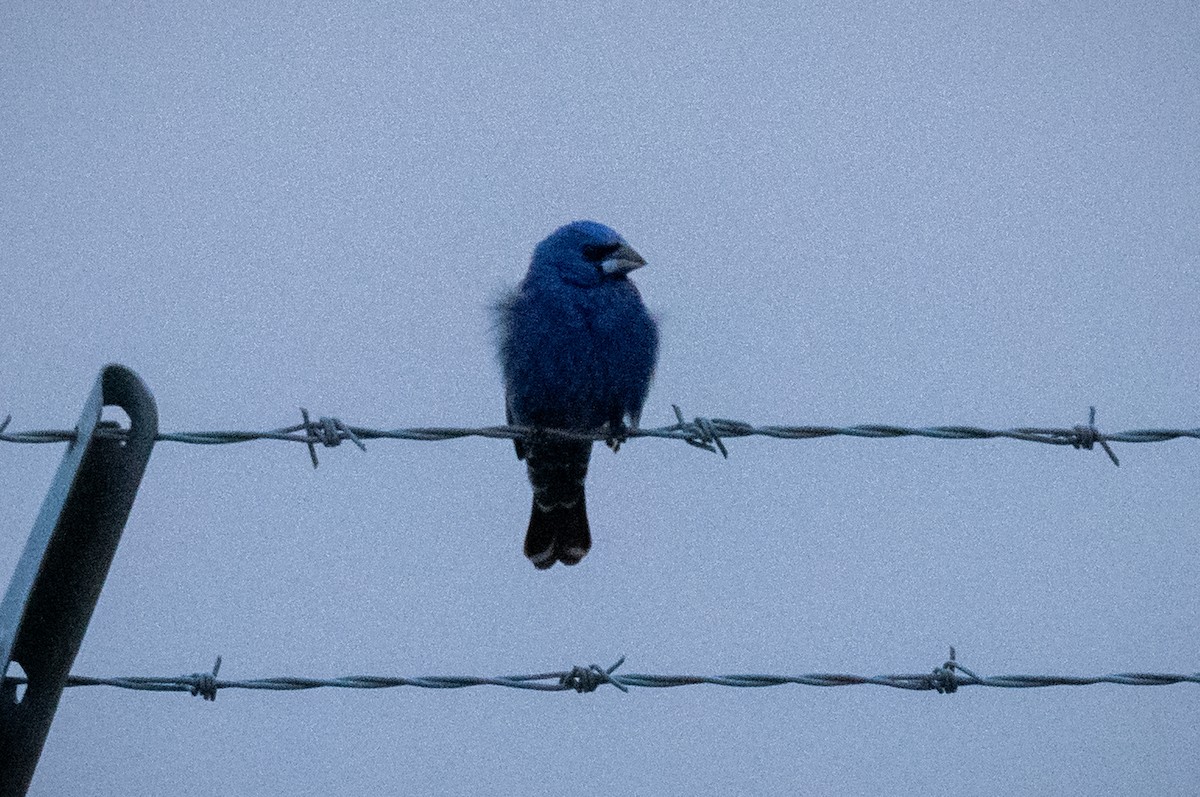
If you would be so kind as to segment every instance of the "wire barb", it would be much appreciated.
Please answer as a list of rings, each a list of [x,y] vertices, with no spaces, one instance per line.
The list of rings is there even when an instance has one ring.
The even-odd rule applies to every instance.
[[[207,701],[215,702],[218,688],[217,676],[221,667],[222,659],[218,654],[211,673],[195,673],[184,678],[191,680],[191,687],[190,692],[192,696],[200,696]]]
[[[724,459],[728,459],[728,452],[722,441],[715,425],[711,419],[697,416],[691,423],[686,422],[678,405],[673,404],[672,407],[677,419],[676,429],[687,434],[682,439],[690,445],[714,453],[720,453]]]
[[[1072,442],[1073,447],[1079,450],[1092,450],[1095,443],[1099,443],[1114,465],[1119,467],[1120,463],[1117,457],[1103,435],[1099,431],[1095,425],[1096,410],[1095,406],[1091,406],[1089,412],[1089,422],[1085,425],[1077,425],[1073,428],[1078,438]]]
[[[595,691],[601,684],[608,683],[615,686],[624,693],[628,693],[628,687],[621,683],[620,679],[613,676],[614,671],[624,663],[626,657],[622,656],[616,663],[607,669],[601,668],[594,663],[586,668],[577,665],[568,673],[563,674],[559,680],[560,685],[572,689],[578,693],[589,693]]]
[[[958,667],[955,648],[951,645],[949,653],[949,659],[939,667],[935,668],[932,672],[930,683],[932,688],[940,694],[952,694],[956,692],[959,684],[955,671]]]
[[[319,443],[328,448],[338,447],[344,439],[348,439],[352,442],[362,451],[367,451],[365,445],[351,428],[338,418],[321,416],[316,423],[312,422],[306,408],[300,406],[303,422],[302,428],[305,433],[304,443],[306,442],[314,469],[318,468],[319,463],[314,443]]]

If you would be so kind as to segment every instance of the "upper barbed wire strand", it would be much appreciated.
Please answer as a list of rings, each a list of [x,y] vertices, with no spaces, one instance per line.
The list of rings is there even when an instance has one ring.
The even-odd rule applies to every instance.
[[[1200,428],[1140,429],[1103,434],[1094,425],[1094,410],[1088,423],[1065,427],[1024,427],[996,429],[965,425],[915,427],[887,424],[860,424],[848,426],[807,425],[756,425],[736,420],[699,416],[688,422],[674,405],[677,422],[666,427],[622,429],[616,435],[606,430],[593,433],[503,425],[480,427],[417,427],[385,429],[351,425],[333,416],[311,420],[305,410],[303,423],[262,431],[207,431],[159,432],[155,441],[207,445],[225,445],[260,440],[275,440],[307,444],[315,462],[315,444],[332,447],[348,440],[365,452],[363,441],[382,439],[434,442],[474,437],[512,440],[536,434],[560,439],[606,441],[649,437],[676,440],[728,457],[724,440],[756,436],[788,440],[807,440],[837,436],[877,439],[916,437],[944,440],[1006,439],[1088,449],[1098,442],[1115,464],[1120,464],[1108,443],[1157,443],[1180,439],[1200,439]],[[37,430],[6,433],[11,415],[0,426],[0,442],[36,444],[74,441],[75,430]],[[102,421],[96,432],[100,437],[122,439],[129,433],[115,424]]]

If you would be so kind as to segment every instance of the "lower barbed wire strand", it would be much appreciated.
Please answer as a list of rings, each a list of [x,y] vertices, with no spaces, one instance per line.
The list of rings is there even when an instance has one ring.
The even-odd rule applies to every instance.
[[[1200,684],[1200,673],[1184,674],[1132,672],[1097,676],[1016,675],[979,676],[952,659],[929,673],[864,676],[848,674],[816,673],[797,675],[737,674],[708,676],[615,673],[625,658],[606,669],[595,664],[566,671],[494,677],[460,676],[395,677],[362,675],[331,678],[277,677],[254,679],[217,679],[220,660],[212,672],[170,677],[112,677],[68,676],[67,687],[106,686],[138,691],[189,692],[214,701],[217,691],[231,689],[293,691],[322,688],[369,689],[412,687],[431,689],[456,689],[481,686],[496,686],[534,691],[557,692],[565,691],[590,692],[606,684],[627,692],[630,687],[663,688],[703,685],[752,688],[789,685],[824,687],[871,685],[908,690],[950,693],[967,686],[1019,689],[1107,684],[1127,686],[1162,686],[1185,683]],[[5,683],[27,684],[25,677],[8,677]]]

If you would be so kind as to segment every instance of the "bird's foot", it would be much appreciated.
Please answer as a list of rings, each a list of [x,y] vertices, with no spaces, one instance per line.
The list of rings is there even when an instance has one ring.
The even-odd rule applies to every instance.
[[[608,429],[609,435],[604,443],[615,453],[618,452],[622,444],[628,439],[630,428],[622,421],[615,423],[610,423]]]

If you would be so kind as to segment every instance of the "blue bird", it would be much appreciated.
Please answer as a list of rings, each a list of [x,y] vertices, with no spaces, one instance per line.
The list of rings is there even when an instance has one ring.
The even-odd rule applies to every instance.
[[[499,303],[499,354],[505,382],[507,416],[509,424],[607,434],[615,452],[626,431],[625,419],[637,426],[655,367],[659,332],[627,274],[646,263],[613,229],[593,221],[577,221],[559,228],[536,246],[525,280]],[[593,443],[536,436],[514,441],[518,458],[525,460],[534,498],[523,552],[539,570],[560,561],[571,566],[582,560],[592,546],[583,489]]]

